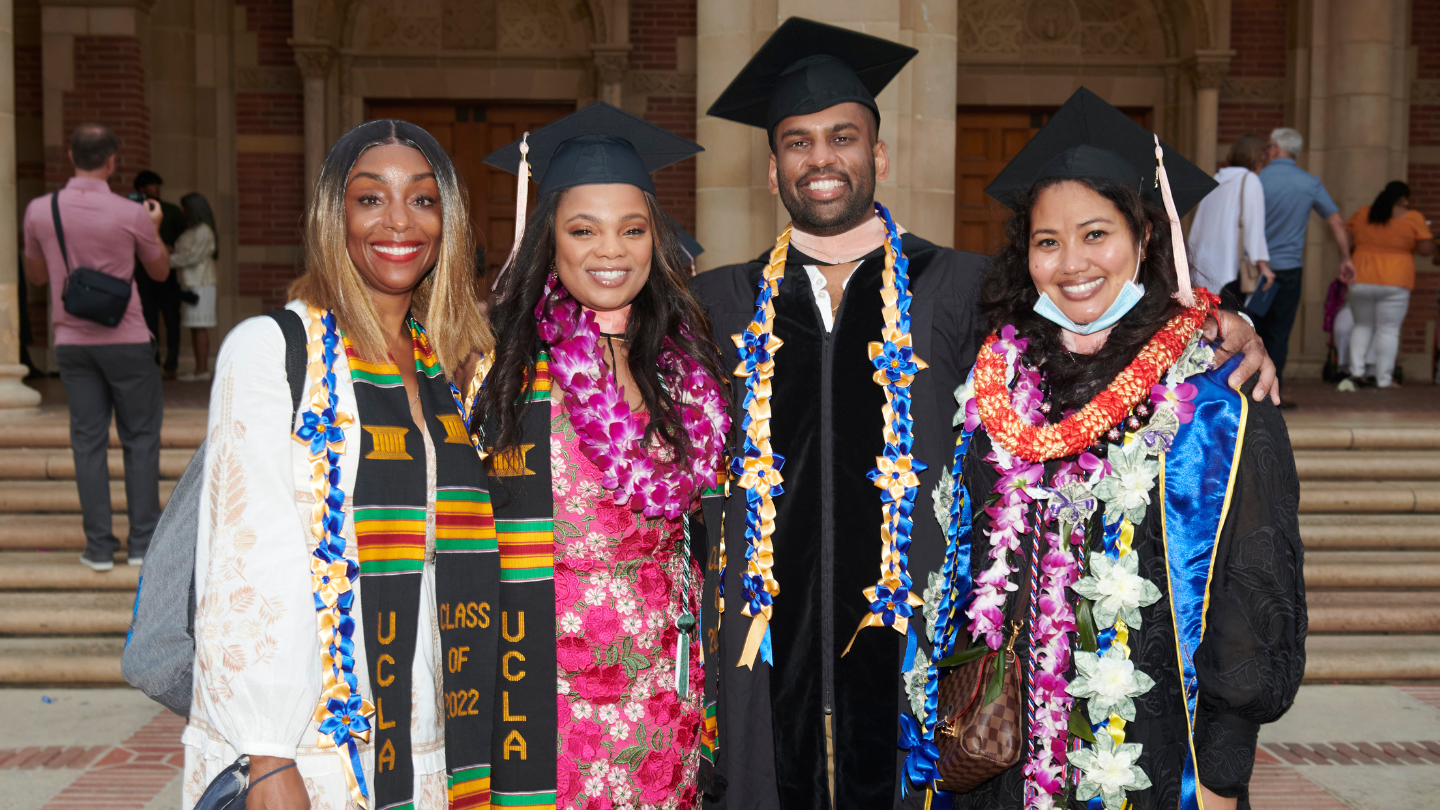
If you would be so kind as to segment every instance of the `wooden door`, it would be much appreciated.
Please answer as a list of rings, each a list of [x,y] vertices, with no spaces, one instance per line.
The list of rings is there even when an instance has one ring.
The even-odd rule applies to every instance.
[[[1025,109],[982,107],[969,108],[961,107],[957,116],[956,158],[955,245],[957,249],[992,255],[1003,244],[1005,227],[1010,211],[986,194],[984,190],[1059,108]],[[1149,129],[1150,113],[1149,109],[1122,109],[1125,114],[1142,126]]]
[[[1023,112],[968,111],[962,108],[957,119],[956,160],[955,240],[957,249],[986,254],[993,254],[1002,243],[1004,226],[1010,212],[985,193],[985,189],[1044,124],[1043,114]]]
[[[516,178],[514,174],[482,164],[486,155],[531,131],[574,111],[574,103],[530,104],[428,103],[372,101],[367,103],[367,119],[396,118],[415,123],[431,133],[452,158],[460,180],[467,190],[471,212],[471,226],[476,246],[484,250],[484,275],[487,288],[508,256],[514,236]],[[531,181],[528,198],[532,211],[537,195],[537,185]]]

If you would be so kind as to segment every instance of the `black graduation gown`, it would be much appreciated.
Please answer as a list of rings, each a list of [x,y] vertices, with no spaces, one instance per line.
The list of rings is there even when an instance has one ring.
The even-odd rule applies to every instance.
[[[1221,796],[1239,797],[1238,810],[1249,808],[1248,789],[1260,724],[1276,721],[1291,706],[1304,672],[1307,623],[1303,576],[1303,550],[1296,516],[1300,490],[1287,430],[1278,410],[1268,402],[1250,404],[1232,502],[1219,538],[1211,582],[1206,634],[1194,657],[1199,686],[1195,741],[1199,782]],[[1126,741],[1144,744],[1139,764],[1152,781],[1152,788],[1127,794],[1135,810],[1174,810],[1178,805],[1188,735],[1178,671],[1163,541],[1158,481],[1144,519],[1136,529],[1132,547],[1140,556],[1140,574],[1160,588],[1161,600],[1141,610],[1142,625],[1129,631],[1133,662],[1156,683],[1146,694],[1135,699],[1136,721],[1126,724]],[[954,797],[955,810],[1018,810],[1024,807],[1022,762],[968,793]],[[965,463],[965,485],[973,504],[987,499],[999,476],[984,459],[992,446],[983,429],[975,433]],[[978,509],[973,523],[972,577],[989,568],[987,529],[991,521]],[[1028,587],[1027,565],[1020,565],[1015,579],[1022,590]],[[1013,611],[1019,591],[1006,603],[1007,616]],[[1046,481],[1053,474],[1058,462],[1046,464]],[[1092,528],[1091,547],[1104,541]],[[1021,632],[1017,652],[1021,651],[1029,628]],[[961,645],[969,641],[962,630]]]
[[[775,307],[775,334],[785,343],[775,356],[771,421],[773,450],[783,456],[784,494],[776,496],[775,576],[780,585],[772,623],[774,667],[757,660],[754,670],[736,666],[751,620],[742,614],[745,495],[734,486],[725,508],[727,608],[715,646],[707,633],[707,665],[720,673],[718,773],[729,785],[717,806],[749,810],[830,809],[824,717],[828,705],[834,727],[836,807],[871,808],[923,806],[923,790],[902,804],[899,777],[904,752],[898,749],[900,709],[907,706],[900,669],[907,640],[891,628],[866,628],[845,657],[840,656],[869,607],[862,593],[880,576],[880,491],[865,477],[883,450],[883,389],[875,383],[866,345],[881,338],[883,249],[870,253],[849,281],[831,334],[826,332],[803,264],[822,264],[791,247]],[[989,257],[941,248],[909,233],[901,241],[909,263],[913,346],[929,365],[913,382],[914,456],[926,463],[916,504],[910,566],[917,596],[942,564],[946,539],[931,514],[930,494],[954,451],[953,390],[964,381],[983,337],[977,295]],[[768,252],[753,262],[714,269],[695,277],[690,287],[707,309],[729,370],[737,363],[732,335],[742,331],[754,317],[756,292]],[[731,378],[732,415],[739,433],[744,380]],[[925,647],[923,620],[917,608],[916,631]],[[714,610],[707,604],[705,621],[713,627]]]

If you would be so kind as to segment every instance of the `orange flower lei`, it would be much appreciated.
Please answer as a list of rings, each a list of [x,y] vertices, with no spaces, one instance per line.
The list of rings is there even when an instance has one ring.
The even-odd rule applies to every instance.
[[[1196,288],[1197,305],[1171,318],[1165,327],[1154,336],[1139,354],[1114,380],[1079,411],[1059,423],[1034,426],[1025,421],[1011,406],[1011,393],[1007,385],[1007,365],[1005,356],[990,350],[998,336],[990,334],[981,350],[974,369],[975,394],[981,419],[992,440],[1012,454],[1031,462],[1041,462],[1077,454],[1094,445],[1100,435],[1121,422],[1136,404],[1149,397],[1152,387],[1166,370],[1176,362],[1191,337],[1218,304],[1218,299],[1203,288]]]

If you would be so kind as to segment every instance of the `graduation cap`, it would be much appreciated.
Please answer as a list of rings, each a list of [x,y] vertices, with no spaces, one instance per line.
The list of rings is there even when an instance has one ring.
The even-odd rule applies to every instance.
[[[1158,184],[1155,136],[1097,95],[1082,86],[985,189],[987,194],[1013,210],[1035,184],[1043,179],[1091,177],[1108,179],[1135,188],[1146,202],[1162,207],[1162,194]],[[1165,164],[1177,212],[1182,216],[1218,185],[1213,178],[1161,141]]]
[[[1109,103],[1082,86],[985,189],[987,194],[1013,210],[1038,181],[1057,178],[1102,178],[1134,188],[1147,203],[1165,207],[1170,222],[1178,287],[1177,298],[1187,306],[1194,306],[1185,242],[1179,219],[1217,186],[1215,180]]]
[[[522,155],[539,181],[539,194],[590,184],[624,183],[634,185],[653,194],[656,190],[649,174],[704,151],[698,144],[604,102],[598,102],[553,122],[489,154],[482,162],[514,174],[521,173]]]
[[[683,249],[693,263],[696,259],[705,250],[696,239],[667,213],[665,216],[678,238]]]
[[[776,29],[706,113],[710,115],[770,130],[787,117],[811,114],[842,103],[857,102],[869,108],[880,119],[875,98],[919,51],[878,37],[793,16]]]
[[[495,280],[494,287],[514,260],[523,235],[528,193],[528,181],[532,173],[538,177],[540,195],[581,185],[623,183],[633,185],[653,195],[656,191],[650,174],[705,150],[697,144],[605,102],[597,102],[523,136],[486,156],[482,162],[517,175],[517,205],[515,233],[510,254]]]

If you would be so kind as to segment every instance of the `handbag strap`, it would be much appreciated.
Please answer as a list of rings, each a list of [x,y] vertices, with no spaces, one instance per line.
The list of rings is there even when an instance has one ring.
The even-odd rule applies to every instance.
[[[58,202],[58,190],[52,194],[51,208],[53,221],[59,247],[66,270],[67,279],[71,272]]]
[[[1246,169],[1246,173],[1241,176],[1240,181],[1241,187],[1238,220],[1238,251],[1242,262],[1246,255],[1244,244],[1245,242],[1244,206],[1245,192],[1245,187],[1247,183],[1249,171]]]

